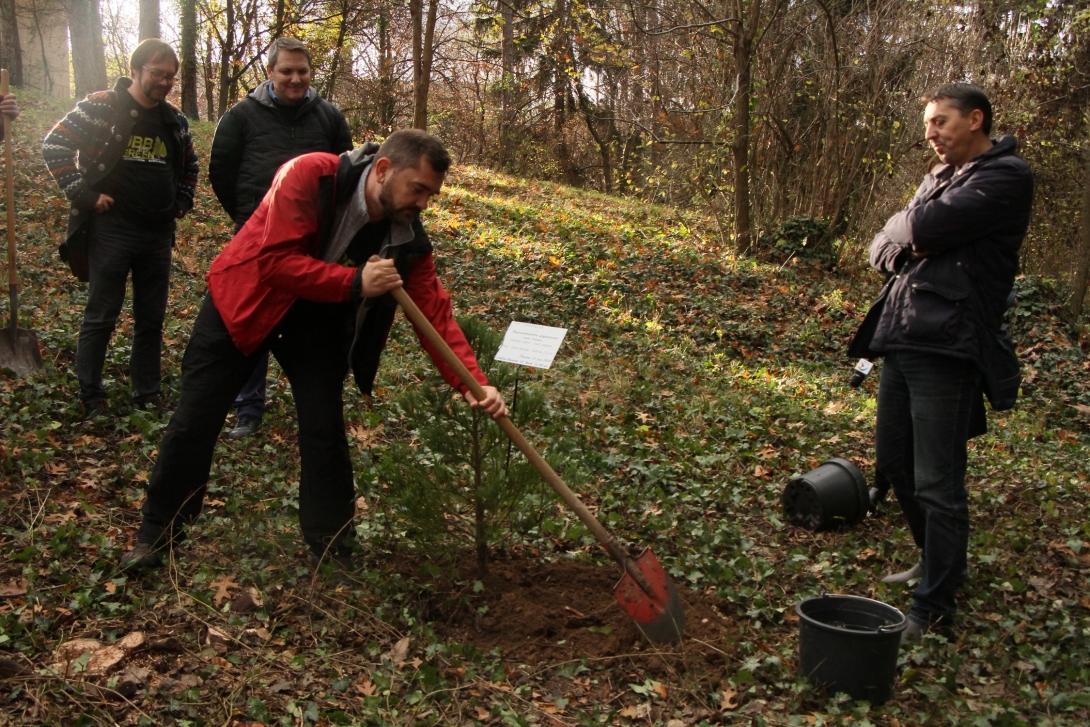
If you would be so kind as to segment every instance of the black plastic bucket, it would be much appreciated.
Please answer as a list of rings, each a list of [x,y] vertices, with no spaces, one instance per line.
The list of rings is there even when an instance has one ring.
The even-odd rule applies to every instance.
[[[844,595],[826,595],[807,599],[795,607],[800,620],[800,646],[799,673],[816,685],[830,692],[843,692],[858,700],[866,700],[873,704],[883,703],[891,697],[895,678],[901,634],[907,624],[905,616],[896,608],[868,598]]]
[[[870,504],[868,485],[866,479],[857,467],[845,459],[833,458],[806,474],[791,480],[783,492],[782,503],[786,517],[795,525],[813,530],[856,524],[866,517]]]

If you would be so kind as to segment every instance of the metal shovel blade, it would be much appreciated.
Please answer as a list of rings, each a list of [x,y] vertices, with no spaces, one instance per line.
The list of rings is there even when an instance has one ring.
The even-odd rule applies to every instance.
[[[647,547],[634,562],[650,586],[652,593],[647,593],[627,571],[614,589],[615,598],[635,622],[642,633],[650,640],[657,643],[672,644],[680,642],[685,626],[685,616],[676,588],[651,550]]]
[[[19,378],[42,370],[44,366],[38,342],[34,332],[26,329],[8,327],[0,330],[0,368],[6,368],[12,370]]]

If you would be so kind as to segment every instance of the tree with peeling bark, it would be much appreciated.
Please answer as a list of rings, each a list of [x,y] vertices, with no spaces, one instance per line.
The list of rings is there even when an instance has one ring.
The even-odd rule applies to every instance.
[[[160,38],[160,5],[159,0],[139,0],[139,40],[143,40],[149,38]]]
[[[101,19],[98,0],[67,0],[68,19],[70,34],[75,93],[77,98],[81,98],[95,91],[102,90],[108,87]]]

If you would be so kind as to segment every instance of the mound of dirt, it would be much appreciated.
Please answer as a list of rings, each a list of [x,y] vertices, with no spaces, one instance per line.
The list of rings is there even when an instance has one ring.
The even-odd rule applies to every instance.
[[[718,678],[735,645],[730,622],[714,606],[719,599],[690,591],[678,584],[687,622],[683,640],[673,647],[649,643],[612,595],[622,571],[615,566],[603,566],[565,561],[549,562],[515,558],[492,563],[479,593],[439,589],[427,616],[438,636],[446,640],[474,646],[486,652],[498,648],[508,663],[540,667],[585,659],[589,661],[617,661],[619,665],[651,673],[688,672],[690,676]],[[472,581],[473,566],[462,562],[455,570]]]

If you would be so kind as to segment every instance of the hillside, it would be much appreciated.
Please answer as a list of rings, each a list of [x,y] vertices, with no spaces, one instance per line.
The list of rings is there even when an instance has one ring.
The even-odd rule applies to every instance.
[[[608,527],[629,545],[651,545],[681,589],[689,620],[688,638],[674,650],[646,644],[611,598],[618,571],[579,522],[549,495],[527,503],[522,523],[494,549],[491,575],[478,579],[470,545],[417,540],[377,472],[392,443],[413,438],[398,401],[405,391],[428,385],[433,368],[406,322],[397,321],[371,409],[350,382],[344,392],[359,492],[357,536],[363,545],[363,569],[349,586],[312,577],[298,533],[296,428],[289,386],[274,363],[265,428],[254,441],[219,441],[206,507],[182,556],[161,574],[135,580],[118,573],[115,560],[132,544],[144,490],[165,423],[127,404],[127,362],[132,319],[124,313],[106,363],[113,419],[89,426],[80,422],[72,360],[85,292],[55,255],[67,209],[40,162],[39,141],[66,106],[25,96],[16,136],[16,186],[23,325],[37,331],[48,368],[30,379],[0,378],[0,553],[0,675],[5,693],[0,725],[667,724],[1081,725],[1090,721],[1090,528],[1084,515],[1090,482],[1090,362],[1061,324],[1048,282],[1022,278],[1011,325],[1027,369],[1024,398],[1012,413],[990,416],[990,432],[972,443],[969,478],[973,529],[958,640],[932,639],[903,653],[896,698],[880,708],[822,695],[797,677],[797,602],[826,591],[864,595],[907,610],[911,592],[878,583],[881,574],[916,557],[896,506],[842,531],[811,533],[785,523],[779,499],[787,480],[833,457],[849,458],[871,475],[876,376],[852,392],[844,349],[879,282],[858,263],[866,241],[848,241],[837,266],[793,258],[734,260],[721,253],[719,227],[697,213],[511,178],[475,168],[457,167],[425,222],[434,240],[441,274],[460,314],[476,315],[498,332],[515,320],[569,329],[552,369],[519,371],[520,385],[542,393],[546,413],[527,427],[531,440]],[[197,210],[179,225],[164,356],[167,396],[176,397],[180,363],[211,260],[229,239],[228,223],[202,177]],[[60,646],[81,638],[114,645],[129,637],[110,668]],[[194,130],[204,169],[214,127],[198,123]]]

